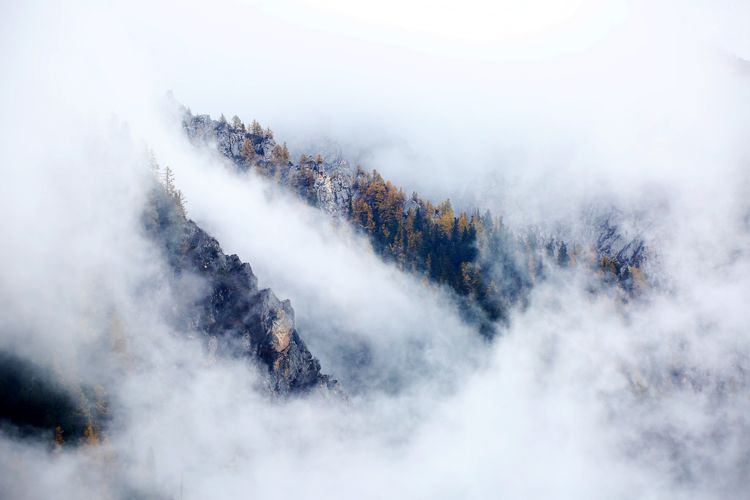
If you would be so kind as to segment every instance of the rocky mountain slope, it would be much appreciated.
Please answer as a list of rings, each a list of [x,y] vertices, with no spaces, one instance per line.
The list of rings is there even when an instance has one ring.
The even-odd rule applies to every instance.
[[[344,160],[327,161],[321,157],[302,156],[297,163],[290,161],[289,152],[285,144],[277,144],[273,137],[273,133],[268,129],[263,129],[255,122],[248,128],[237,119],[231,124],[224,119],[214,120],[208,115],[194,115],[187,113],[183,122],[184,130],[195,143],[212,143],[223,156],[229,159],[241,170],[256,168],[265,175],[275,178],[279,183],[296,190],[299,195],[332,216],[345,218],[351,211],[353,198],[356,194],[353,189],[354,177],[354,169]]]
[[[167,183],[166,189],[154,189],[152,200],[144,215],[144,225],[147,233],[163,251],[164,257],[176,276],[188,274],[196,276],[207,284],[204,294],[196,298],[180,319],[185,327],[192,328],[204,336],[206,348],[210,356],[243,357],[266,372],[269,389],[278,396],[318,388],[334,388],[335,381],[320,372],[320,364],[311,354],[295,328],[294,312],[288,300],[280,301],[270,289],[259,289],[256,278],[249,264],[241,262],[237,255],[225,255],[218,242],[185,216],[178,197],[171,184]]]
[[[604,271],[606,280],[618,284],[629,294],[644,280],[640,269],[646,258],[645,242],[638,237],[624,238],[613,218],[601,217],[595,222],[590,241],[565,241],[530,229],[522,234],[510,232],[499,217],[477,211],[456,213],[448,200],[434,204],[414,193],[409,197],[375,171],[369,173],[340,159],[329,160],[320,156],[301,155],[297,162],[291,160],[286,144],[277,144],[270,129],[263,129],[256,121],[246,127],[239,118],[212,120],[209,115],[195,115],[183,109],[183,129],[194,144],[212,146],[242,171],[251,169],[283,186],[336,219],[349,222],[367,235],[378,253],[401,268],[453,289],[464,316],[479,325],[484,334],[493,335],[495,324],[507,319],[509,307],[523,302],[533,284],[543,279],[550,266],[584,265]]]
[[[275,398],[317,390],[337,392],[336,381],[321,373],[320,363],[310,353],[295,326],[294,310],[288,300],[279,300],[271,289],[258,289],[258,281],[249,264],[242,262],[237,255],[225,255],[217,241],[186,216],[177,191],[169,179],[165,186],[157,185],[152,189],[149,201],[143,212],[143,227],[146,235],[159,249],[175,281],[190,276],[197,279],[199,293],[186,304],[179,304],[173,319],[175,331],[200,336],[208,359],[235,358],[243,359],[260,374],[265,389]],[[0,428],[9,434],[40,438],[43,442],[61,444],[96,444],[106,433],[111,416],[107,388],[96,383],[62,382],[65,377],[12,354],[0,351]]]

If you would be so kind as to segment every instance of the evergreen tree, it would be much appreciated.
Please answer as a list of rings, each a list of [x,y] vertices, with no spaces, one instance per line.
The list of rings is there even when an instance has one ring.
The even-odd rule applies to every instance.
[[[174,175],[171,169],[166,165],[164,172],[164,184],[165,190],[167,194],[172,195],[175,189],[174,180]]]
[[[257,155],[254,145],[251,139],[245,139],[242,146],[242,155],[247,162],[251,162],[255,160]]]
[[[245,126],[241,120],[237,115],[234,115],[232,119],[232,127],[237,130],[239,130],[243,132],[245,131]]]
[[[557,260],[558,264],[562,267],[567,267],[570,261],[566,245],[563,241],[560,245],[558,252],[558,256]]]

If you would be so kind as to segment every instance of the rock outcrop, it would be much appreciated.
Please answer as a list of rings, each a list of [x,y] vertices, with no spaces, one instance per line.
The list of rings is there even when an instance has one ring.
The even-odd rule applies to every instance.
[[[186,325],[203,334],[211,355],[220,356],[243,357],[267,371],[269,389],[280,395],[309,390],[318,387],[333,388],[336,382],[320,372],[320,365],[307,348],[295,328],[294,312],[288,300],[280,301],[270,289],[258,289],[258,282],[249,264],[241,262],[237,255],[225,255],[218,242],[190,220],[185,219],[171,197],[160,189],[155,189],[150,206],[145,215],[145,225],[147,232],[163,251],[166,259],[176,276],[191,274],[197,276],[207,284],[207,288],[188,309],[183,316]]]
[[[247,131],[244,127],[234,127],[223,120],[212,120],[209,115],[195,115],[185,114],[182,126],[193,143],[213,145],[224,157],[229,159],[241,170],[248,170],[252,164],[261,170],[273,169],[272,175],[278,177],[282,184],[297,190],[299,195],[330,215],[339,218],[346,218],[351,210],[352,190],[354,171],[346,160],[338,159],[332,160],[320,158],[304,157],[297,163],[279,157],[281,146],[277,144],[269,132]]]

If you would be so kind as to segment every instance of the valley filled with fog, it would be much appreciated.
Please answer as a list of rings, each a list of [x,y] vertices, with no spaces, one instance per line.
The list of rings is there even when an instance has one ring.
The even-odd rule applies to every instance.
[[[607,2],[533,0],[528,4],[472,1],[468,3],[285,1],[276,2],[0,4],[0,100],[4,113],[0,146],[0,497],[93,499],[304,498],[700,499],[744,498],[750,466],[750,102],[750,8],[741,2]]]

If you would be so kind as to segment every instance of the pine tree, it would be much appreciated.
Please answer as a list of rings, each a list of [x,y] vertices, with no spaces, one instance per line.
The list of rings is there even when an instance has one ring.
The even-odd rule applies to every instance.
[[[287,163],[289,156],[288,149],[284,146],[277,144],[272,148],[272,154],[273,160],[279,163]]]
[[[187,218],[185,204],[186,206],[186,200],[181,190],[176,190],[173,195],[178,212],[184,220]]]
[[[84,431],[85,442],[87,446],[95,446],[99,444],[99,437],[91,422],[89,422]]]
[[[61,426],[57,425],[55,428],[55,434],[54,441],[55,451],[57,452],[61,451],[64,443],[64,435],[63,437],[64,432]]]
[[[154,175],[158,178],[160,172],[160,168],[153,151],[150,147],[147,151],[147,156],[148,156],[147,160],[150,168]]]
[[[290,155],[286,142],[284,142],[282,146],[282,158],[284,162],[288,162],[289,161]]]
[[[237,115],[234,115],[232,119],[232,127],[235,129],[240,130],[244,132],[245,130],[245,126],[241,120]]]
[[[174,180],[174,175],[171,169],[166,165],[164,172],[164,184],[165,190],[167,194],[172,195],[175,189]]]
[[[370,205],[361,197],[356,197],[352,203],[352,217],[356,223],[357,223],[370,234],[373,234],[375,230],[375,222]]]
[[[254,161],[257,155],[253,142],[249,139],[245,139],[242,146],[242,154],[244,158],[248,163]]]
[[[454,212],[451,204],[449,199],[440,204],[438,208],[439,214],[438,225],[446,235],[450,235],[454,220]]]
[[[567,267],[569,263],[570,259],[568,253],[566,244],[563,241],[560,245],[557,258],[558,264],[562,267]]]
[[[186,218],[186,211],[185,207],[186,201],[182,192],[176,188],[174,180],[175,178],[171,169],[166,165],[164,172],[164,186],[166,194],[171,197],[174,201],[179,214],[184,218]]]

